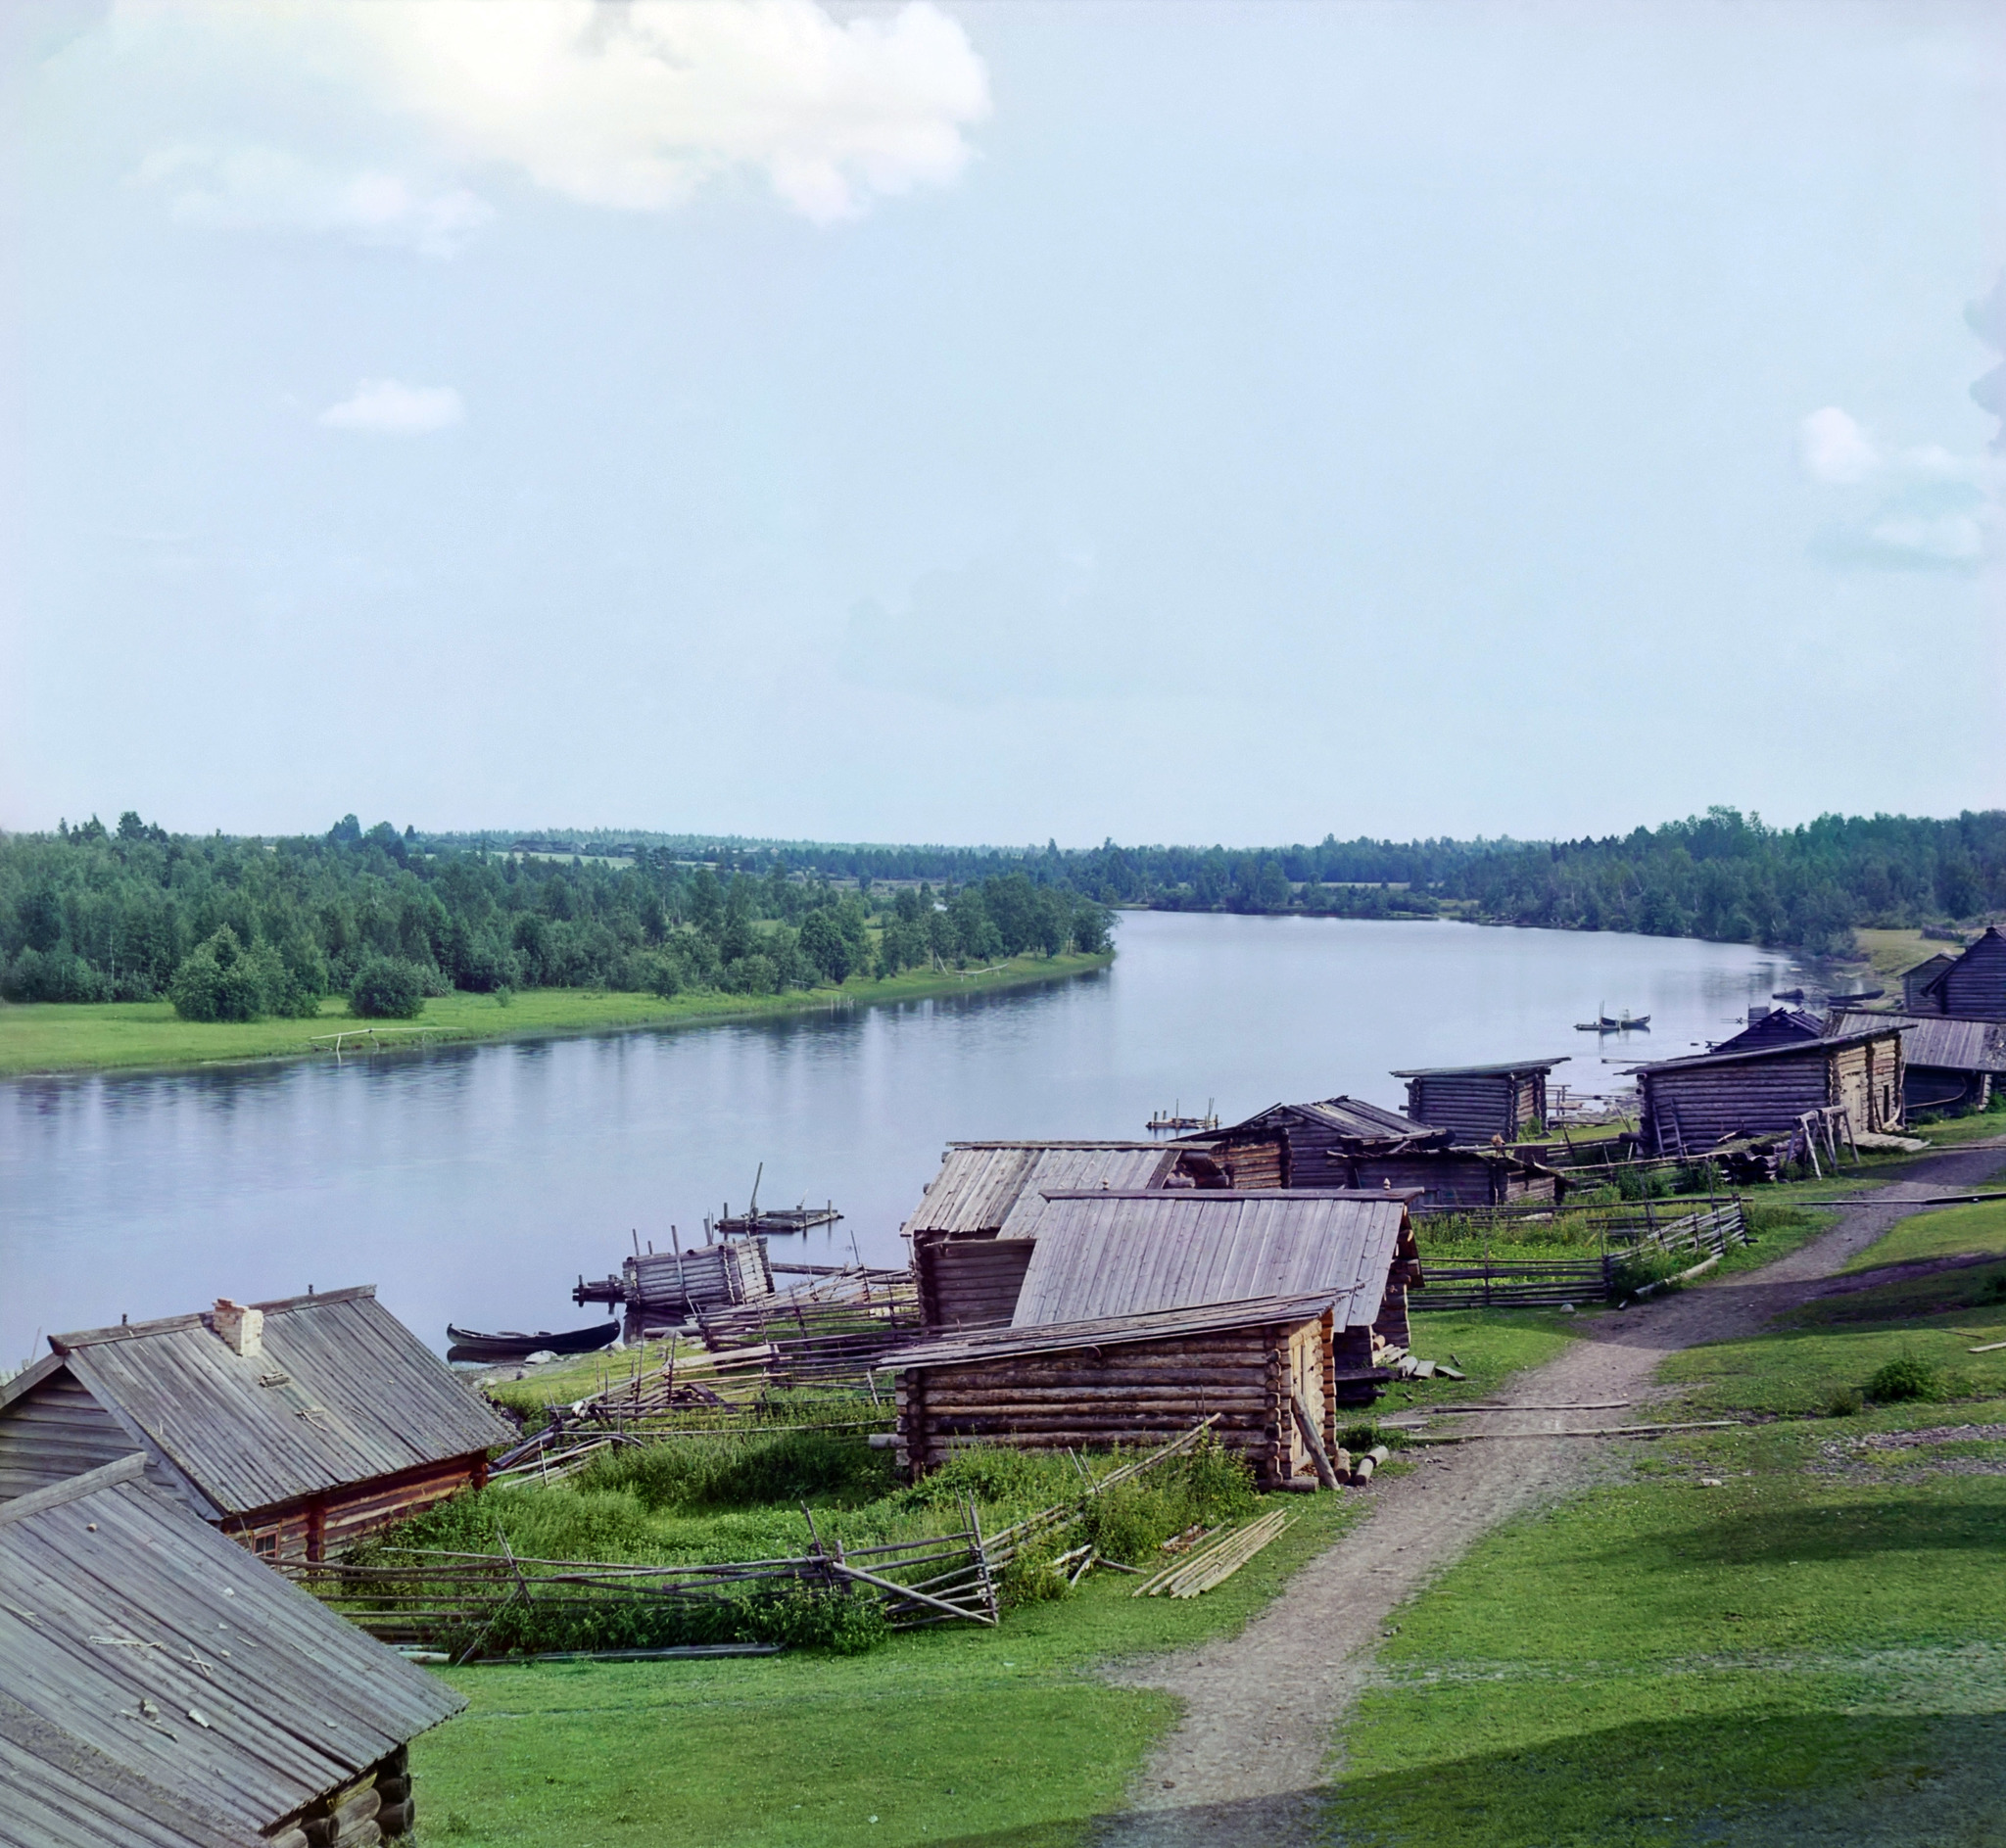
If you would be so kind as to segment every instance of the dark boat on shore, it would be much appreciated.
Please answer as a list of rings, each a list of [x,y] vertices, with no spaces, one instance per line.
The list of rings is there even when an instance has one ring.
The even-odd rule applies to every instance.
[[[620,1323],[615,1321],[566,1332],[542,1331],[532,1334],[508,1331],[488,1334],[449,1325],[449,1360],[494,1362],[524,1358],[532,1353],[584,1354],[607,1349],[619,1336]]]

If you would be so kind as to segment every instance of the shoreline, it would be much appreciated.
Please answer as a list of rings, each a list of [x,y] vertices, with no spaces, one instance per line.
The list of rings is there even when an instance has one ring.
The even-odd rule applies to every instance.
[[[355,1018],[341,998],[325,999],[317,1017],[222,1023],[187,1022],[175,1017],[170,1003],[0,1003],[0,1082],[52,1077],[206,1071],[323,1056],[336,1051],[335,1036],[381,1034],[388,1043],[341,1048],[340,1058],[539,1039],[603,1036],[645,1030],[740,1022],[1056,983],[1111,967],[1111,951],[1096,955],[1023,956],[979,971],[920,971],[782,995],[752,996],[707,991],[665,1000],[650,994],[588,989],[548,988],[517,991],[505,1008],[491,995],[455,992],[427,1000],[425,1014],[413,1021],[375,1021]]]

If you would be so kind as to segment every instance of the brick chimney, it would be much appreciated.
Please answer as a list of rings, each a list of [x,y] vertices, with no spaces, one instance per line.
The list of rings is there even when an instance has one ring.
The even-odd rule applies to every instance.
[[[226,1298],[216,1300],[211,1320],[215,1331],[237,1355],[255,1358],[262,1353],[263,1317],[263,1310],[242,1305]]]

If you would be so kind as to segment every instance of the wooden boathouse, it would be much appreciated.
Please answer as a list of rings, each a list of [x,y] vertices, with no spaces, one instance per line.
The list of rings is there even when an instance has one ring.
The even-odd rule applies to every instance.
[[[1996,926],[1989,926],[1967,949],[1937,972],[1917,984],[1909,1004],[1918,1015],[1932,1013],[1959,1019],[2006,1021],[2006,938]]]
[[[1733,1135],[1790,1134],[1805,1113],[1844,1106],[1855,1133],[1892,1133],[1902,1125],[1905,1073],[1901,1028],[1879,1024],[1812,1039],[1789,1039],[1743,1050],[1720,1050],[1635,1067],[1645,1147],[1659,1155],[1696,1154]]]
[[[0,1699],[0,1842],[42,1848],[358,1848],[407,1835],[415,1815],[406,1754],[409,1739],[464,1709],[465,1697],[355,1627],[196,1517],[179,1495],[149,1481],[147,1457],[136,1453],[0,1505],[0,1660],[8,1665]]]
[[[942,1166],[901,1231],[909,1240],[923,1316],[929,1330],[1008,1324],[1047,1208],[1047,1192],[1085,1189],[1136,1190],[1159,1187],[1176,1170],[1182,1150],[1165,1142],[1033,1140],[954,1143],[943,1154]]]
[[[955,1447],[979,1442],[1039,1450],[1158,1441],[1218,1413],[1219,1442],[1248,1461],[1265,1488],[1305,1482],[1314,1473],[1310,1432],[1334,1448],[1338,1407],[1369,1402],[1389,1376],[1379,1352],[1407,1341],[1406,1289],[1421,1280],[1406,1197],[1315,1191],[1094,1191],[1052,1194],[1009,1326],[966,1330],[899,1351],[883,1364],[897,1377],[899,1457],[914,1478],[941,1464]]]
[[[1275,1106],[1228,1128],[1181,1140],[1190,1151],[1179,1170],[1163,1184],[1250,1188],[1391,1189],[1414,1193],[1417,1211],[1558,1201],[1567,1181],[1555,1170],[1510,1151],[1455,1142],[1450,1131],[1341,1095],[1313,1103]]]
[[[1550,1073],[1565,1057],[1489,1065],[1402,1070],[1390,1074],[1408,1082],[1407,1116],[1431,1126],[1447,1129],[1456,1143],[1489,1143],[1495,1136],[1507,1143],[1542,1132],[1548,1119],[1548,1086]]]
[[[1837,1034],[1891,1025],[1901,1031],[1904,1068],[1903,1099],[1905,1111],[1984,1109],[1994,1090],[2006,1081],[2006,1023],[1934,1016],[1894,1015],[1844,1010],[1832,1016],[1827,1026]]]
[[[126,1455],[143,1455],[153,1480],[177,1492],[194,1511],[263,1558],[316,1560],[454,1493],[485,1484],[489,1449],[518,1435],[376,1301],[373,1285],[249,1305],[222,1301],[212,1311],[50,1337],[51,1352],[0,1387],[0,1504]]]

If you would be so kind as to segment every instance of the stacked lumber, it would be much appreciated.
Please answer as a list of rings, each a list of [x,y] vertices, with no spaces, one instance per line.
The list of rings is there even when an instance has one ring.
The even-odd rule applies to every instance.
[[[1170,1565],[1131,1591],[1131,1597],[1167,1595],[1183,1598],[1194,1597],[1221,1584],[1282,1533],[1289,1520],[1280,1509],[1216,1539]]]

